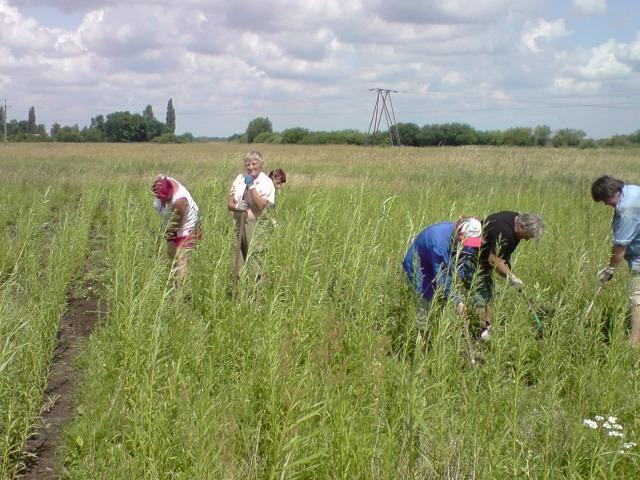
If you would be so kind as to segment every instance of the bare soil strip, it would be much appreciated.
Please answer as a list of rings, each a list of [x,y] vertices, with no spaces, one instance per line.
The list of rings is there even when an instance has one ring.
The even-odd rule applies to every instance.
[[[76,383],[79,377],[79,372],[75,365],[76,356],[81,352],[84,341],[92,332],[100,317],[99,302],[90,295],[85,298],[71,299],[62,318],[52,362],[49,380],[44,395],[42,418],[34,433],[25,444],[25,468],[20,477],[26,479],[55,479],[58,468],[56,453],[60,446],[64,443],[63,430],[68,421],[74,417]]]

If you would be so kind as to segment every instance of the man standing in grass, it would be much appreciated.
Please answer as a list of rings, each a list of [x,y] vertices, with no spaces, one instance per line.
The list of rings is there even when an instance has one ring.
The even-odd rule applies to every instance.
[[[408,280],[419,295],[420,300],[416,325],[420,331],[426,327],[426,315],[434,298],[438,294],[445,298],[452,297],[457,312],[461,315],[465,315],[465,306],[461,297],[455,290],[454,285],[456,279],[461,280],[467,289],[471,284],[477,263],[477,255],[481,240],[482,226],[480,220],[470,217],[460,219],[457,223],[445,222],[434,224],[422,230],[415,238],[405,255],[402,265]]]
[[[199,222],[199,210],[197,205],[186,188],[173,178],[159,174],[155,176],[152,182],[152,192],[154,196],[154,207],[162,219],[167,243],[167,251],[169,259],[175,263],[176,280],[179,284],[186,274],[186,254],[193,246],[195,241],[201,239],[201,228]]]
[[[593,200],[612,207],[614,211],[612,223],[612,248],[608,265],[598,273],[598,280],[602,286],[611,279],[617,266],[625,259],[629,266],[631,273],[631,279],[629,284],[628,305],[631,328],[629,343],[635,347],[640,347],[640,186],[634,185],[625,185],[623,181],[614,178],[610,176],[601,176],[592,183],[591,192]]]
[[[475,292],[475,307],[482,324],[481,339],[488,340],[490,336],[492,313],[488,305],[493,297],[494,288],[493,271],[497,272],[501,277],[506,278],[511,286],[519,291],[523,290],[524,284],[511,270],[511,256],[521,240],[540,239],[544,232],[544,223],[539,215],[530,213],[521,213],[510,211],[502,211],[490,215],[483,221],[483,240],[480,252],[479,270]]]

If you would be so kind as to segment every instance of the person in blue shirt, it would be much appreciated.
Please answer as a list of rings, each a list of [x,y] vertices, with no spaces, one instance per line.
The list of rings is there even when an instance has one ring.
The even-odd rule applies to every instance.
[[[482,231],[482,224],[477,218],[468,217],[460,219],[457,223],[444,222],[431,225],[421,231],[415,238],[405,255],[402,265],[408,280],[419,296],[420,300],[416,325],[420,330],[425,327],[426,314],[437,292],[445,298],[452,297],[457,313],[465,315],[465,306],[461,297],[455,290],[456,279],[462,280],[466,288],[470,287],[477,264],[477,255],[481,243]]]
[[[640,347],[640,186],[626,184],[621,180],[608,176],[601,176],[592,183],[591,192],[593,200],[612,207],[614,211],[612,223],[612,248],[608,263],[598,274],[598,280],[602,286],[612,278],[616,268],[624,258],[627,262],[631,273],[628,297],[629,316],[631,323],[631,333],[628,342],[635,347]]]

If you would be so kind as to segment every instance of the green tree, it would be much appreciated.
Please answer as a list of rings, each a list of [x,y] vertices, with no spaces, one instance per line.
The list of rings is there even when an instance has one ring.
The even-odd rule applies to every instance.
[[[506,130],[503,135],[503,144],[507,145],[516,146],[532,146],[534,142],[532,135],[532,130],[528,127],[514,127]]]
[[[32,105],[28,112],[28,122],[27,133],[32,133],[30,134],[36,133],[37,128],[36,117],[35,109]]]
[[[304,137],[309,134],[309,131],[310,130],[298,127],[285,130],[282,133],[283,139],[282,144],[299,144],[303,143]]]
[[[147,105],[144,110],[142,115],[145,120],[155,120],[155,118],[152,107],[151,105]]]
[[[155,119],[144,119],[145,123],[146,133],[146,139],[151,140],[167,132],[167,128],[165,124]],[[171,135],[175,135],[173,132]]]
[[[84,139],[77,124],[73,126],[65,126],[60,129],[57,133],[56,140],[62,142],[83,142]]]
[[[50,131],[50,136],[54,139],[56,139],[58,135],[62,128],[60,124],[59,123],[55,123],[51,126]]]
[[[167,106],[166,117],[165,126],[166,124],[166,131],[170,133],[175,134],[176,122],[176,113],[173,104],[172,99],[169,99]]]
[[[413,123],[398,123],[396,127],[400,137],[400,141],[402,145],[411,146],[420,146],[420,127]]]
[[[108,115],[105,124],[105,140],[112,142],[140,142],[148,140],[147,135],[146,123],[142,115],[136,114],[132,114],[127,111],[125,112],[115,112]]]
[[[256,136],[263,132],[272,133],[273,131],[271,121],[266,117],[257,117],[250,121],[246,130],[247,143],[253,143]]]
[[[550,143],[551,135],[551,128],[546,125],[537,125],[533,131],[533,138],[535,146],[546,146]]]
[[[564,147],[568,146],[575,147],[579,145],[582,140],[586,137],[586,133],[584,131],[575,129],[560,129],[552,136],[551,142],[554,147]]]
[[[4,108],[3,106],[0,106],[0,128],[4,128],[4,124],[6,120]]]
[[[101,114],[91,119],[90,129],[96,129],[102,131],[104,130],[104,126],[105,122],[104,116]]]

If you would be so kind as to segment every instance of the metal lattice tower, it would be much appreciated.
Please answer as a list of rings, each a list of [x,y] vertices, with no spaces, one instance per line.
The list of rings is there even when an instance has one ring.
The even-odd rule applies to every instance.
[[[390,141],[392,146],[401,146],[400,138],[392,102],[390,94],[399,92],[393,90],[377,88],[373,88],[368,91],[377,91],[377,96],[368,131],[369,139],[370,137],[373,126],[373,133],[374,137],[378,133],[382,117],[384,116],[388,129]]]

